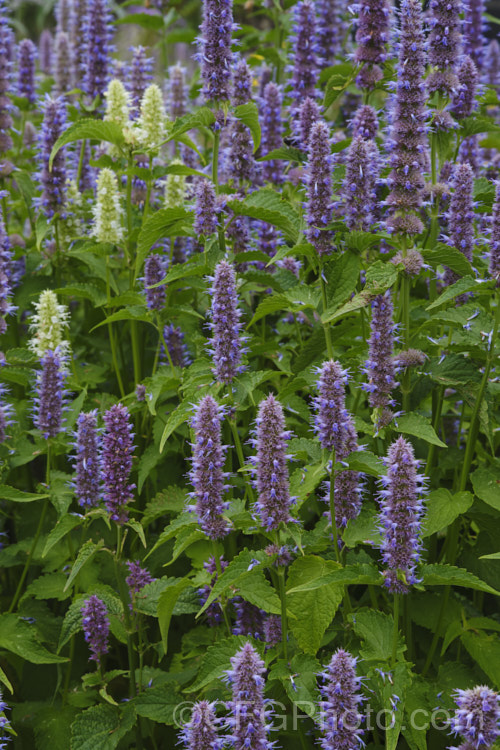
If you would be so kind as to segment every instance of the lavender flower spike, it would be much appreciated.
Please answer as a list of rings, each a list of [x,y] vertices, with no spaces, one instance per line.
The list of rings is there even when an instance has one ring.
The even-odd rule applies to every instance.
[[[73,72],[72,49],[69,35],[65,32],[60,31],[56,36],[55,49],[55,67],[54,71],[55,85],[55,91],[58,96],[64,96],[73,86]]]
[[[151,310],[162,310],[165,304],[165,299],[166,289],[165,285],[153,286],[165,278],[166,272],[164,259],[158,254],[153,253],[146,258],[145,265],[144,285],[145,289],[147,306]]]
[[[474,223],[473,196],[474,176],[471,166],[467,164],[460,164],[455,167],[453,179],[454,191],[451,197],[449,211],[447,215],[448,220],[449,238],[450,244],[458,248],[468,260],[472,262],[474,242]],[[453,284],[459,279],[455,272],[446,267],[444,279],[445,285]]]
[[[11,737],[10,734],[5,736],[4,731],[7,729],[11,729],[10,723],[6,716],[5,717],[5,712],[8,707],[6,703],[3,699],[1,692],[0,693],[0,713],[3,714],[0,718],[0,750],[6,750],[7,746],[4,742],[8,742]]]
[[[111,67],[110,54],[111,50],[112,30],[110,14],[107,0],[87,0],[87,4],[85,20],[86,52],[84,67],[85,82],[84,89],[92,101],[97,96],[103,96],[110,77]]]
[[[187,367],[191,362],[189,352],[184,340],[184,333],[180,328],[169,324],[164,327],[163,335],[168,352],[173,365],[177,367]],[[162,355],[162,361],[168,360],[165,352],[163,350]]]
[[[471,115],[474,108],[475,102],[476,91],[479,78],[479,72],[474,62],[471,57],[467,56],[462,62],[458,71],[458,78],[459,86],[452,105],[452,111],[457,119],[463,119]]]
[[[500,695],[485,685],[480,685],[466,690],[457,689],[453,697],[457,705],[456,712],[450,723],[452,732],[463,737],[464,743],[459,747],[463,750],[489,750],[494,744],[500,733]]]
[[[13,122],[10,112],[12,108],[11,102],[8,95],[11,85],[11,61],[12,35],[7,18],[7,12],[5,0],[0,0],[0,177],[6,177],[12,172],[13,166],[11,162],[3,158],[6,152],[10,150],[13,144],[12,138],[10,132]]]
[[[41,133],[40,144],[40,179],[43,191],[41,201],[46,215],[49,219],[57,212],[63,219],[66,196],[66,162],[65,147],[59,150],[53,160],[51,169],[49,169],[49,160],[54,144],[65,129],[66,123],[66,106],[61,98],[52,99],[47,97],[44,103],[44,116]]]
[[[31,106],[35,103],[36,99],[35,82],[35,64],[37,53],[34,43],[29,39],[23,39],[19,44],[18,52],[19,62],[18,95],[26,98]]]
[[[259,103],[259,116],[262,134],[261,145],[261,154],[264,156],[281,146],[283,130],[282,113],[282,95],[279,87],[274,82],[269,82],[264,89],[262,97]],[[277,185],[281,183],[283,179],[283,170],[282,161],[278,160],[268,160],[261,163],[262,176],[264,180]]]
[[[52,70],[53,42],[54,42],[53,37],[50,31],[45,29],[40,33],[39,46],[39,59],[41,71],[46,75],[52,75]]]
[[[369,105],[362,105],[356,112],[351,123],[353,138],[359,136],[367,140],[372,140],[376,137],[378,129],[378,116],[376,110]]]
[[[111,519],[122,525],[127,522],[128,518],[127,504],[133,499],[133,491],[136,486],[128,481],[132,467],[133,439],[132,426],[128,409],[120,404],[116,404],[107,411],[104,416],[105,431],[103,440],[102,457],[102,473],[104,488],[104,498],[106,507],[110,514]]]
[[[80,413],[77,419],[77,424],[75,448],[75,494],[80,506],[84,507],[94,507],[99,504],[100,494],[101,471],[98,440],[97,409],[88,413]]]
[[[86,599],[82,608],[82,622],[85,640],[89,645],[91,653],[90,659],[100,664],[102,656],[108,652],[109,622],[106,605],[98,596],[93,595]]]
[[[4,333],[7,329],[7,324],[6,317],[14,312],[16,308],[12,303],[12,295],[13,291],[12,278],[12,253],[9,238],[6,231],[3,215],[3,210],[0,208],[0,335]]]
[[[180,737],[184,750],[221,750],[224,744],[223,738],[219,737],[217,733],[218,720],[215,713],[215,705],[205,700],[194,703],[190,721],[183,727]]]
[[[401,33],[399,51],[397,84],[390,142],[392,151],[390,163],[392,168],[389,178],[390,192],[386,201],[392,212],[387,225],[394,232],[410,235],[419,234],[424,228],[418,213],[421,209],[424,184],[423,170],[426,145],[426,113],[425,109],[426,95],[424,80],[425,68],[425,46],[421,0],[401,0]]]
[[[352,750],[363,746],[361,725],[364,718],[359,711],[359,706],[362,701],[360,693],[361,678],[356,675],[356,669],[357,659],[340,647],[333,655],[329,664],[321,675],[324,681],[321,690],[323,700],[320,704],[320,725],[322,736],[320,743],[323,750]]]
[[[70,35],[73,52],[73,79],[77,87],[84,90],[84,78],[86,71],[86,63],[88,43],[88,37],[86,29],[87,0],[72,0],[72,8],[70,28]]]
[[[318,48],[318,53],[322,68],[325,68],[333,64],[337,55],[341,54],[347,25],[344,19],[344,15],[347,8],[347,2],[344,0],[317,0],[316,4],[317,6],[318,26],[317,30]]]
[[[225,536],[229,530],[229,525],[223,515],[229,504],[223,500],[224,493],[227,488],[224,482],[226,475],[223,470],[225,449],[221,440],[221,422],[223,415],[223,409],[216,402],[211,395],[206,395],[197,406],[192,424],[195,435],[195,441],[192,445],[193,450],[192,467],[189,475],[194,490],[191,494],[196,500],[195,508],[201,528],[210,539],[219,539]]]
[[[230,99],[230,86],[233,55],[231,50],[232,34],[236,27],[233,22],[233,13],[232,0],[203,0],[203,20],[200,29],[201,33],[198,39],[199,51],[197,57],[201,65],[201,76],[203,83],[203,95],[207,101],[224,101]]]
[[[307,209],[306,220],[308,225],[307,238],[316,249],[319,255],[330,253],[332,249],[333,231],[324,228],[332,221],[333,214],[332,197],[332,162],[330,150],[330,135],[328,127],[324,121],[320,120],[313,125],[310,133],[308,149],[308,161],[306,169],[307,195]]]
[[[430,15],[429,19],[430,31],[428,39],[428,50],[429,62],[432,67],[427,82],[429,93],[438,91],[449,98],[454,95],[458,87],[457,66],[461,51],[462,43],[460,14],[463,6],[462,0],[449,0],[445,3],[440,0],[430,0]]]
[[[294,102],[292,109],[292,114],[296,114],[300,102],[306,97],[316,98],[318,94],[316,87],[318,81],[320,65],[320,59],[318,55],[317,28],[317,23],[314,4],[309,0],[302,0],[295,5],[293,13],[293,28],[291,37],[292,51],[290,55],[291,63],[289,69],[291,73],[290,82],[290,95]]]
[[[288,523],[291,519],[290,511],[291,501],[289,487],[289,478],[287,464],[286,443],[290,436],[286,429],[283,408],[271,393],[267,398],[261,401],[256,422],[256,427],[254,443],[257,449],[257,455],[251,461],[255,465],[256,481],[256,486],[258,493],[256,508],[262,524],[267,529],[278,529],[280,523]]]
[[[485,4],[484,0],[467,0],[464,4],[464,25],[463,29],[464,39],[464,52],[471,57],[479,70],[482,70],[483,66],[485,49],[485,34],[484,36],[485,24],[484,18],[485,10]]]
[[[369,393],[369,401],[372,408],[384,408],[392,404],[391,393],[397,384],[395,378],[395,367],[393,357],[394,338],[395,326],[393,322],[393,305],[390,290],[383,295],[378,295],[372,302],[371,332],[369,342],[369,357],[366,363],[366,371],[369,381],[365,388]]]
[[[228,721],[232,731],[230,741],[235,750],[244,750],[252,748],[260,750],[271,750],[274,743],[269,742],[268,733],[271,728],[267,722],[269,712],[265,710],[264,692],[265,682],[263,676],[265,672],[265,664],[253,646],[247,642],[231,659],[231,668],[227,673],[229,681],[232,687],[232,699],[227,705],[230,715]]]
[[[415,458],[412,445],[401,436],[390,446],[385,462],[387,466],[387,475],[381,478],[384,489],[380,491],[380,517],[383,540],[381,547],[382,555],[386,568],[384,572],[385,584],[392,593],[408,593],[409,585],[417,582],[414,569],[420,558],[421,543],[419,534],[423,509],[422,498],[424,478],[417,473],[418,463]]]
[[[229,138],[230,142],[228,157],[229,174],[236,180],[252,180],[255,172],[255,163],[253,155],[253,140],[249,128],[235,117],[231,122]],[[240,60],[234,70],[232,102],[236,106],[251,102],[252,74],[248,65],[244,60]]]
[[[152,82],[153,60],[146,56],[146,49],[141,46],[133,47],[133,54],[130,66],[129,79],[129,87],[131,94],[133,117],[135,120],[139,115],[141,102],[148,85]]]
[[[151,583],[153,579],[149,571],[142,567],[138,561],[132,561],[134,562],[127,561],[127,565],[129,573],[126,579],[126,582],[132,596],[139,593],[146,585]]]
[[[65,401],[65,395],[64,382],[66,374],[62,366],[62,362],[59,355],[59,349],[54,351],[47,350],[41,360],[42,370],[37,374],[36,393],[34,401],[35,425],[41,432],[45,439],[53,438],[62,430],[63,416]]]
[[[373,212],[375,207],[376,196],[375,191],[378,174],[378,151],[374,142],[365,140],[362,136],[357,136],[352,141],[347,153],[345,177],[343,184],[343,195],[345,207],[345,217],[347,226],[351,230],[362,230],[369,231],[374,222]]]
[[[358,87],[363,89],[372,90],[377,82],[381,80],[383,75],[381,66],[387,58],[386,46],[389,39],[389,32],[390,10],[387,0],[360,0],[356,7],[358,11],[358,27],[355,40],[359,43],[355,53],[355,62],[364,65],[356,80]]]
[[[5,401],[5,397],[8,393],[8,389],[2,384],[0,384],[0,444],[3,444],[7,438],[7,429],[13,422],[13,416],[14,410],[12,404]]]
[[[218,214],[215,190],[212,184],[207,180],[199,180],[196,190],[194,213],[195,211],[194,231],[207,237],[217,231],[217,215]]]
[[[319,106],[315,100],[307,96],[301,103],[297,115],[297,119],[292,122],[293,130],[301,149],[306,152],[308,151],[310,134],[313,126],[321,118],[321,111]]]
[[[240,319],[241,313],[238,306],[238,298],[236,288],[236,275],[232,265],[223,260],[219,262],[215,269],[212,288],[211,321],[210,326],[212,333],[211,345],[214,364],[214,374],[220,383],[230,383],[238,373],[242,371],[241,360],[243,351]]]
[[[496,280],[497,286],[500,286],[500,183],[497,182],[493,206],[490,241],[490,247],[489,270],[491,277]]]

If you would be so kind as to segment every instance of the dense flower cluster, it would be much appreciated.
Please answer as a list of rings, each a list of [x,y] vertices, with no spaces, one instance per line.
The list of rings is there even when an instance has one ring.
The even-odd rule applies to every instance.
[[[308,225],[307,236],[320,255],[329,254],[332,250],[333,232],[326,228],[333,218],[332,189],[332,163],[330,151],[330,135],[328,127],[324,121],[320,120],[312,125],[308,143],[308,159],[306,171],[307,191],[307,209],[306,220]]]
[[[135,485],[131,483],[129,479],[132,467],[133,449],[134,451],[132,426],[128,409],[120,404],[115,404],[104,415],[105,430],[102,443],[102,473],[105,505],[113,521],[123,525],[128,519],[128,512],[127,505],[133,498],[133,492]]]
[[[242,345],[243,341],[240,322],[241,312],[239,308],[236,286],[236,275],[233,267],[227,261],[222,261],[216,266],[211,291],[212,298],[211,309],[211,321],[209,325],[212,334],[211,341],[211,347],[214,364],[214,375],[219,382],[230,383],[243,368],[241,362],[243,351]]]
[[[91,653],[90,659],[100,664],[102,657],[109,651],[109,621],[107,608],[103,601],[96,595],[92,595],[85,601],[81,610],[82,616],[82,623],[85,639],[89,646]]]
[[[99,449],[99,433],[97,419],[97,409],[87,413],[80,413],[77,419],[76,439],[74,444],[75,450],[75,494],[79,504],[83,507],[93,507],[99,505],[101,478],[101,465]]]

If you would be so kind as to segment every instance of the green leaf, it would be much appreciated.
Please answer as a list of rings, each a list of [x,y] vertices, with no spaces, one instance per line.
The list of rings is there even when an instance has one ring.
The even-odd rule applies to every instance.
[[[353,451],[346,459],[349,469],[376,477],[384,475],[386,472],[385,466],[382,460],[370,451]]]
[[[136,719],[133,705],[128,704],[121,708],[116,707],[105,704],[94,706],[78,714],[71,727],[71,750],[115,750],[121,740],[134,726]]]
[[[250,102],[234,107],[234,113],[235,117],[248,127],[252,135],[254,146],[254,152],[257,151],[261,141],[261,131],[257,106],[254,102]]]
[[[355,289],[359,278],[359,257],[350,252],[346,252],[336,257],[333,261],[329,262],[324,271],[327,281],[327,291],[328,307],[324,314],[326,316],[334,312],[343,303],[347,300]]]
[[[325,110],[329,108],[338,97],[342,95],[346,88],[349,86],[353,79],[357,69],[355,66],[347,63],[343,63],[332,67],[333,72],[326,85],[323,106]]]
[[[115,312],[108,316],[102,321],[96,325],[91,329],[91,333],[101,327],[108,324],[121,321],[127,321],[131,320],[135,321],[144,322],[154,325],[154,322],[151,315],[145,306],[129,306]]]
[[[314,656],[319,648],[324,634],[334,617],[343,595],[344,588],[342,584],[332,583],[314,591],[304,591],[293,594],[287,593],[287,609],[292,616],[289,620],[289,625],[297,642],[302,650]],[[290,568],[287,585],[291,589],[299,586],[304,580],[308,580],[312,577],[320,577],[333,568],[338,568],[337,564],[317,556],[310,555],[297,558]]]
[[[337,564],[332,561],[326,561],[331,571],[324,574],[306,581],[296,586],[288,591],[289,596],[297,592],[317,590],[323,586],[335,583],[346,585],[365,584],[380,585],[383,581],[382,575],[374,565],[363,563],[345,566],[344,568],[338,568]],[[337,569],[331,569],[334,564]]]
[[[42,644],[38,642],[35,628],[31,625],[21,618],[14,614],[5,614],[0,616],[0,649],[10,652],[33,664],[57,664],[67,662],[67,658],[59,656],[48,651]]]
[[[317,712],[319,701],[317,683],[317,676],[321,671],[321,665],[314,657],[308,654],[299,654],[294,656],[289,666],[283,659],[276,662],[270,671],[267,678],[268,682],[275,680],[279,680],[283,686],[291,702],[298,706],[300,711],[314,718]]]
[[[247,601],[266,612],[277,615],[281,614],[281,604],[279,598],[269,582],[265,577],[262,571],[257,569],[251,572],[249,576],[245,577],[243,585],[238,590],[240,596]]]
[[[473,495],[468,492],[462,492],[452,495],[448,489],[441,488],[431,492],[425,505],[426,509],[423,525],[423,537],[427,537],[449,526],[460,515],[467,512],[473,502]]]
[[[16,488],[5,485],[0,485],[0,500],[8,500],[12,502],[25,503],[30,503],[42,499],[47,498],[49,494],[30,493],[22,491]]]
[[[138,237],[137,246],[137,252],[135,270],[137,275],[139,274],[145,259],[153,246],[160,239],[179,234],[188,220],[190,219],[191,214],[182,207],[175,207],[157,210],[150,216],[141,229]]]
[[[12,694],[14,693],[12,685],[4,671],[0,666],[0,682],[6,686],[10,692]]]
[[[470,655],[492,682],[497,689],[500,688],[500,643],[497,635],[488,635],[483,632],[478,633],[471,631],[467,631],[461,636],[461,640]]]
[[[182,578],[177,580],[174,584],[166,589],[161,595],[158,602],[158,616],[159,626],[165,654],[168,652],[168,633],[173,610],[179,596],[183,590],[193,585],[187,578]]]
[[[49,534],[46,540],[42,554],[42,558],[46,556],[51,549],[73,529],[82,524],[83,518],[77,515],[71,514],[63,516]]]
[[[379,544],[381,540],[381,536],[378,529],[379,523],[379,515],[373,509],[365,507],[361,511],[357,517],[349,521],[342,535],[342,539],[345,545],[350,548],[356,547],[358,543]]]
[[[362,609],[354,614],[349,615],[353,628],[356,633],[363,641],[363,646],[359,653],[365,661],[388,661],[392,653],[392,648],[394,628],[394,621],[392,616],[375,610]],[[400,644],[398,651],[402,651],[404,647]]]
[[[145,29],[159,31],[164,27],[163,17],[160,15],[155,15],[147,13],[131,13],[133,14],[128,14],[123,17],[118,19],[114,22],[116,25],[133,24],[140,26]]]
[[[500,474],[491,467],[480,467],[474,471],[471,477],[473,488],[476,495],[483,501],[497,510],[500,510]]]
[[[440,440],[430,422],[426,417],[415,412],[413,413],[400,416],[395,421],[397,431],[414,436],[427,442],[437,446],[447,448],[448,446]]]
[[[134,701],[134,705],[137,715],[162,724],[172,725],[176,725],[176,709],[180,702],[180,696],[176,691],[174,685],[166,683],[144,690]]]
[[[186,693],[200,692],[205,687],[217,679],[222,679],[224,675],[224,670],[230,669],[231,665],[230,660],[240,648],[248,642],[248,637],[244,636],[232,636],[228,638],[220,641],[213,646],[209,646],[203,658],[202,664],[195,684],[185,689]]]
[[[70,592],[64,592],[64,586],[67,579],[64,573],[53,572],[41,576],[30,583],[26,590],[25,596],[30,596],[40,600],[51,599],[55,599],[62,601],[71,596]]]
[[[474,272],[470,263],[464,255],[464,254],[454,247],[449,246],[443,243],[439,243],[432,249],[423,249],[422,254],[425,261],[435,268],[440,265],[449,267],[461,276],[474,276]]]
[[[82,546],[79,551],[76,559],[64,588],[65,592],[69,588],[84,565],[99,551],[103,548],[104,543],[101,538],[96,544],[91,540],[87,540]]]
[[[190,130],[212,125],[215,120],[215,117],[212,111],[207,107],[203,107],[192,114],[188,114],[176,120],[166,142],[172,140],[176,140],[182,135]]]
[[[197,616],[198,617],[205,611],[212,602],[227,591],[229,587],[239,587],[247,577],[264,561],[269,559],[264,551],[253,551],[244,549],[233,559],[214,585],[210,594]]]
[[[418,573],[423,577],[423,586],[444,585],[450,585],[475,589],[500,596],[500,592],[490,586],[468,571],[464,569],[449,565],[432,564],[434,565],[422,565]]]
[[[467,292],[474,291],[485,291],[489,288],[485,284],[481,284],[476,280],[470,276],[465,276],[452,285],[444,289],[435,301],[425,308],[428,311],[436,309],[449,302],[456,297]]]
[[[392,683],[388,680],[384,680],[381,692],[381,697],[385,712],[386,720],[385,739],[386,737],[385,750],[396,750],[400,734],[403,726],[406,695],[410,688],[412,680],[412,676],[409,667],[406,663],[397,663],[392,670]],[[397,695],[400,700],[396,710],[393,709],[393,695]]]
[[[66,145],[73,142],[86,139],[109,142],[117,146],[123,145],[125,141],[121,127],[114,122],[104,121],[87,118],[78,121],[70,125],[65,131],[57,140],[52,149],[49,161],[49,169],[52,169],[53,160],[60,149]]]
[[[500,126],[492,118],[474,113],[474,114],[466,118],[461,121],[461,129],[460,134],[463,138],[474,135],[486,132],[500,132]]]
[[[228,207],[237,215],[243,215],[262,220],[279,228],[283,233],[286,240],[296,245],[299,236],[300,222],[300,217],[292,205],[272,189],[266,187],[252,193],[242,201],[234,200],[228,202]]]
[[[57,705],[53,706],[46,703],[36,716],[36,723],[34,728],[37,750],[66,750],[70,747],[71,735],[71,726],[75,718],[77,711],[74,707]]]
[[[160,442],[159,452],[162,453],[167,441],[171,435],[180,425],[184,423],[192,416],[193,408],[192,403],[186,400],[180,403],[178,407],[170,414],[165,425]]]

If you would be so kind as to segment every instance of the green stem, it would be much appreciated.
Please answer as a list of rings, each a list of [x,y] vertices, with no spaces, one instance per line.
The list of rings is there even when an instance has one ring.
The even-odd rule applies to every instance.
[[[115,337],[112,329],[112,325],[109,321],[107,324],[110,346],[114,370],[118,384],[122,399],[125,395],[125,392],[117,357]],[[109,256],[106,260],[106,283],[107,305],[109,309],[111,301],[110,283],[110,279]]]
[[[212,181],[213,181],[216,193],[219,194],[220,191],[218,175],[219,152],[220,146],[220,130],[216,130],[214,133],[212,168]],[[217,232],[219,240],[219,245],[222,252],[226,253],[225,233],[222,216],[222,213],[219,218],[219,224]]]
[[[394,667],[397,657],[397,651],[399,631],[399,594],[395,593],[394,596],[394,604],[393,615],[394,619],[393,638],[392,649],[391,662],[391,666]]]
[[[229,422],[232,434],[240,468],[244,470],[245,464],[245,460],[241,440],[237,429],[236,412],[234,409],[234,418],[229,418]],[[253,503],[254,499],[253,489],[250,481],[246,481],[246,492],[251,502]],[[227,390],[228,394],[228,403],[230,407],[234,407],[234,400],[231,385],[230,383]]]
[[[222,572],[222,568],[215,540],[213,540],[213,552],[216,568],[217,574],[217,578],[220,579]],[[226,605],[225,598],[221,598],[221,607],[223,614],[224,621],[226,626],[227,632],[230,637],[232,633],[231,627],[226,609]]]
[[[85,151],[86,140],[84,139],[81,143],[77,172],[76,179],[76,186],[78,190],[80,185],[83,168],[83,164]]]
[[[43,528],[43,526],[49,505],[49,498],[47,497],[44,502],[38,525],[35,534],[30,550],[29,554],[19,581],[13,598],[8,611],[9,614],[13,612],[16,607],[23,590],[25,580],[29,571],[34,554]],[[48,492],[50,488],[50,441],[47,445],[46,481]]]
[[[144,225],[146,219],[149,212],[151,193],[152,187],[152,173],[153,157],[154,156],[150,155],[149,160],[149,176],[147,184],[147,191],[146,196],[143,213],[142,224]]]
[[[285,568],[281,567],[278,569],[279,593],[281,604],[281,621],[282,643],[283,655],[286,662],[288,662],[288,629],[287,622],[286,599],[285,576]]]
[[[329,498],[330,506],[331,522],[332,532],[334,540],[335,553],[337,562],[341,564],[341,559],[338,541],[338,533],[335,508],[335,470],[336,454],[334,449],[332,452],[332,464],[330,480],[330,494]]]
[[[333,359],[333,348],[331,336],[331,332],[330,327],[328,323],[323,323],[327,351],[329,359]],[[323,276],[323,272],[320,266],[320,279],[322,299],[323,315],[327,308],[327,301],[326,284]]]

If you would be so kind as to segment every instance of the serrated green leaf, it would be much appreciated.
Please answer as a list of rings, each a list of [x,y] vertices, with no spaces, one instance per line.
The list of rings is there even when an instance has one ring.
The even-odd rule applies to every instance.
[[[71,726],[78,711],[74,707],[68,706],[53,706],[46,704],[36,717],[36,722],[34,728],[37,750],[69,750],[71,739]]]
[[[430,422],[430,420],[415,412],[416,413],[402,415],[395,420],[395,426],[398,432],[411,435],[439,447],[447,448],[448,446],[440,440]]]
[[[271,669],[267,677],[267,681],[279,680],[283,686],[291,702],[296,704],[300,711],[314,718],[318,710],[319,699],[317,685],[317,676],[321,671],[321,665],[312,655],[306,654],[295,655],[289,665],[283,660],[277,661]]]
[[[239,120],[247,127],[248,127],[252,135],[254,146],[254,152],[257,151],[261,141],[261,131],[257,106],[254,102],[247,102],[247,103],[234,107],[234,116]]]
[[[475,575],[464,569],[449,565],[434,564],[421,566],[419,573],[422,577],[424,586],[443,585],[449,585],[469,588],[500,596],[500,593],[486,583],[482,581]]]
[[[359,543],[380,544],[381,536],[378,529],[379,523],[379,514],[373,509],[364,507],[356,518],[348,521],[347,525],[342,535],[342,539],[345,545],[350,548],[354,547]]]
[[[46,556],[53,547],[73,529],[82,524],[83,518],[73,514],[69,514],[63,516],[49,534],[46,540],[42,554],[42,558]]]
[[[52,169],[53,160],[60,149],[66,145],[73,142],[86,139],[109,142],[117,146],[123,145],[125,141],[121,127],[117,123],[87,118],[78,121],[70,125],[65,131],[57,140],[52,149],[49,161],[49,169]]]
[[[496,471],[493,467],[480,467],[474,471],[471,477],[474,493],[483,501],[497,510],[500,510],[500,472]]]
[[[94,706],[78,714],[71,727],[71,750],[115,750],[121,740],[134,726],[136,718],[133,705],[129,704],[120,708],[105,704]]]
[[[188,420],[192,414],[193,408],[191,402],[183,401],[169,416],[167,422],[164,428],[160,443],[159,451],[162,453],[166,443],[171,434],[182,424]]]
[[[427,537],[449,526],[460,515],[467,512],[473,501],[473,495],[468,492],[462,492],[452,495],[448,489],[441,488],[430,493],[425,505],[425,515],[423,523],[423,537]]]
[[[196,129],[200,127],[207,127],[213,124],[215,117],[212,111],[207,107],[202,107],[192,114],[188,114],[176,120],[171,131],[168,136],[167,141],[176,140],[182,135],[186,133],[190,130]]]
[[[173,610],[179,596],[183,590],[193,585],[187,578],[177,579],[177,582],[163,591],[159,598],[157,611],[158,613],[158,622],[162,639],[165,655],[168,650],[168,634]]]
[[[381,585],[383,581],[381,574],[375,566],[364,563],[348,565],[344,568],[330,569],[330,571],[318,577],[310,579],[288,591],[290,595],[297,592],[316,590],[326,585],[333,583],[347,585],[364,584]],[[325,561],[331,563],[333,561]]]
[[[268,613],[277,615],[281,614],[281,604],[279,598],[269,582],[265,577],[261,570],[255,570],[245,577],[244,582],[238,590],[241,597],[255,606]]]
[[[426,309],[428,311],[436,309],[452,300],[456,297],[471,291],[484,293],[487,292],[489,287],[485,284],[481,284],[470,276],[465,276],[452,285],[444,289],[435,301],[430,304]]]
[[[228,202],[228,207],[237,215],[243,215],[262,220],[279,228],[283,233],[287,241],[296,244],[298,239],[300,226],[300,217],[292,205],[271,188],[266,187],[252,193],[243,200],[233,200]]]
[[[91,540],[87,540],[80,549],[63,591],[66,591],[72,584],[78,574],[85,564],[99,551],[103,548],[104,543],[101,538],[96,544]]]
[[[180,696],[176,691],[174,685],[168,683],[144,690],[133,702],[137,715],[162,724],[172,725],[176,725],[176,709],[180,702]]]
[[[489,678],[497,689],[500,688],[500,643],[497,635],[488,635],[483,632],[478,633],[469,631],[462,634],[461,639],[464,646],[470,655]]]
[[[184,691],[188,693],[198,692],[215,680],[224,678],[224,671],[230,668],[231,664],[230,660],[242,646],[250,640],[245,636],[232,636],[228,638],[220,641],[206,650],[196,682]]]
[[[50,652],[38,641],[35,628],[20,617],[14,614],[4,614],[0,616],[0,649],[10,652],[19,656],[26,661],[35,664],[57,664],[66,662],[67,658],[56,655]]]
[[[48,497],[48,494],[30,493],[22,491],[16,488],[5,485],[0,485],[0,499],[18,503],[31,503]]]
[[[354,630],[358,636],[362,639],[363,646],[359,653],[365,661],[388,661],[392,654],[394,626],[394,621],[392,616],[379,611],[373,610],[363,609],[353,614],[349,615]],[[401,643],[398,647],[398,653],[402,653],[404,647]]]
[[[435,268],[439,265],[447,266],[457,273],[461,276],[473,276],[474,272],[470,263],[464,255],[464,254],[454,247],[449,246],[442,243],[438,243],[433,249],[423,249],[422,254],[425,261]]]
[[[145,259],[153,246],[160,239],[183,233],[182,231],[185,224],[189,221],[191,214],[182,207],[172,207],[158,210],[151,215],[140,231],[137,242],[137,251],[135,269],[136,276],[139,274]]]
[[[210,594],[197,616],[198,618],[208,607],[212,602],[227,591],[231,587],[240,587],[245,579],[264,561],[269,559],[264,551],[253,551],[244,549],[233,559],[214,585]]]
[[[292,616],[289,621],[289,625],[297,642],[302,650],[314,656],[318,650],[325,632],[332,620],[342,599],[344,588],[342,584],[332,583],[313,591],[304,591],[287,594],[287,608]],[[296,559],[290,568],[287,585],[290,590],[298,587],[304,581],[312,577],[319,578],[332,569],[338,568],[338,564],[313,555],[308,555]]]

